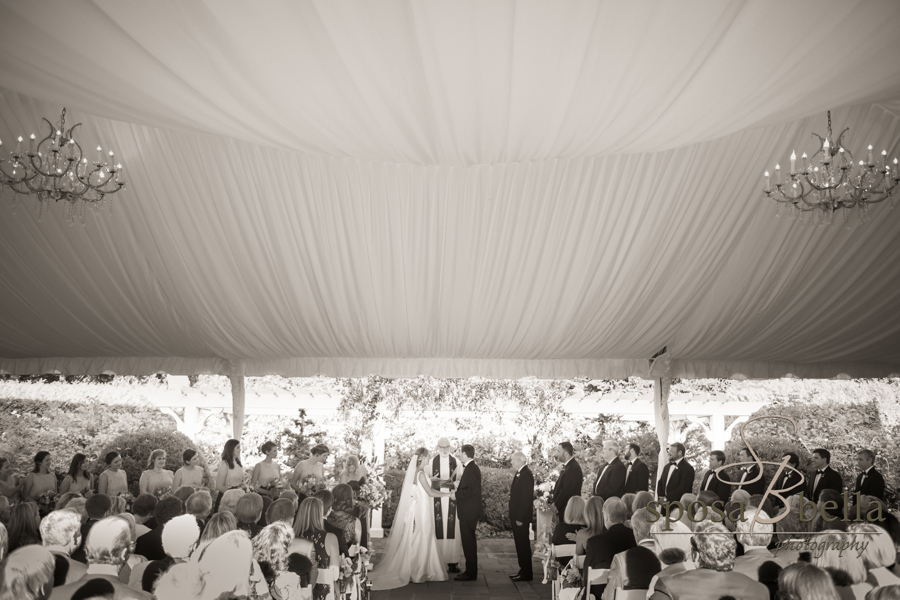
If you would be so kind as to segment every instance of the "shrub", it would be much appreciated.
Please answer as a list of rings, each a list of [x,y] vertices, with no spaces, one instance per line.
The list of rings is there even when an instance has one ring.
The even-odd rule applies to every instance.
[[[139,433],[124,434],[118,437],[102,450],[101,457],[112,451],[119,452],[123,460],[123,469],[127,475],[129,490],[136,498],[139,492],[139,480],[142,472],[146,470],[149,457],[153,450],[162,449],[166,451],[166,469],[174,471],[182,466],[182,454],[187,448],[199,450],[196,444],[186,436],[174,430],[152,429]],[[95,477],[107,468],[102,459],[97,462],[95,469]]]

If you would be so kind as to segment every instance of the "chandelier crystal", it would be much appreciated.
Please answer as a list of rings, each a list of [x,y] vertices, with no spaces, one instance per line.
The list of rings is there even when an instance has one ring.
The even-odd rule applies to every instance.
[[[81,122],[65,130],[65,108],[63,108],[59,121],[55,126],[44,117],[43,121],[49,130],[47,135],[37,143],[35,134],[31,134],[28,150],[22,151],[23,138],[19,135],[15,150],[10,152],[7,159],[0,158],[0,184],[20,194],[34,195],[42,202],[50,200],[58,201],[63,200],[71,203],[84,202],[93,204],[102,202],[104,198],[125,188],[125,182],[120,180],[123,166],[115,162],[115,154],[111,149],[105,157],[101,146],[97,147],[96,161],[90,161],[74,135]]]
[[[775,164],[774,189],[769,171],[764,172],[766,182],[765,195],[781,205],[789,205],[792,215],[816,211],[821,222],[830,224],[837,209],[844,209],[845,219],[853,208],[857,208],[861,221],[867,218],[869,205],[879,203],[890,197],[900,181],[900,171],[897,158],[893,159],[892,164],[888,163],[886,150],[882,150],[879,163],[875,162],[872,145],[868,146],[867,159],[855,165],[851,151],[844,146],[843,139],[849,128],[845,128],[835,141],[832,135],[831,115],[829,110],[827,135],[823,137],[813,133],[820,141],[820,149],[809,159],[804,151],[801,157],[802,167],[800,171],[796,169],[797,154],[793,151],[790,158],[790,171],[785,180],[782,175],[780,164]]]

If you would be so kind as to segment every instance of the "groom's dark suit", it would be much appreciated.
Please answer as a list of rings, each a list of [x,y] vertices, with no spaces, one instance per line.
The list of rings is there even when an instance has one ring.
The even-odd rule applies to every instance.
[[[519,566],[518,576],[529,580],[533,577],[532,556],[529,534],[530,525],[533,521],[534,476],[526,464],[514,476],[510,491],[509,508],[509,515],[511,523]]]
[[[477,555],[476,526],[483,513],[481,475],[479,467],[471,459],[465,466],[456,491],[457,512],[459,520],[461,539],[466,565],[464,575],[473,579],[477,577]]]

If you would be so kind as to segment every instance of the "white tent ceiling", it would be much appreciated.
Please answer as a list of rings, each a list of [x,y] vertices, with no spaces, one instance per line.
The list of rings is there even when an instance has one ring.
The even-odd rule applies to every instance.
[[[81,121],[84,146],[112,148],[125,165],[128,188],[114,197],[114,207],[70,227],[62,205],[45,213],[0,202],[0,372],[141,373],[243,372],[312,375],[615,377],[647,374],[647,358],[667,345],[675,376],[882,376],[900,371],[900,211],[881,204],[861,226],[819,228],[780,216],[762,194],[762,172],[796,151],[814,152],[830,108],[836,128],[850,127],[849,148],[860,151],[869,143],[898,157],[900,123],[900,2],[721,2],[344,2],[0,1],[0,137],[5,147],[67,106],[67,124]]]

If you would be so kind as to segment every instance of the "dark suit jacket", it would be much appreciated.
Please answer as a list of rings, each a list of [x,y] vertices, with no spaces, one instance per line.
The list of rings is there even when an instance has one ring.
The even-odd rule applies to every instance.
[[[657,484],[657,496],[665,496],[667,501],[672,502],[679,501],[684,494],[690,493],[693,487],[694,473],[694,468],[683,457],[676,467],[670,463],[665,466],[662,475]],[[677,469],[666,485],[669,472],[673,468]]]
[[[632,530],[620,523],[613,525],[603,534],[589,538],[586,547],[586,554],[582,576],[582,581],[587,581],[587,575],[588,567],[596,569],[610,569],[615,555],[619,553],[637,547]],[[591,592],[596,598],[600,598],[605,586],[591,586]]]
[[[818,503],[820,493],[824,489],[832,489],[840,493],[843,491],[843,481],[841,475],[829,466],[826,466],[819,482],[819,485],[814,489],[817,472],[812,470],[808,475],[807,497]]]
[[[481,473],[477,464],[472,460],[465,466],[456,491],[457,514],[461,521],[477,521],[483,516],[482,497],[482,486]]]
[[[731,571],[716,572],[710,569],[694,569],[682,572],[670,577],[660,578],[655,585],[655,592],[651,598],[655,600],[662,598],[676,600],[717,600],[724,595],[729,595],[742,600],[768,600],[770,596],[768,588],[764,585],[742,574]]]
[[[556,483],[552,494],[554,507],[556,506],[560,521],[563,521],[566,505],[571,497],[581,494],[581,490],[584,478],[581,467],[577,460],[573,457],[563,468]]]
[[[737,487],[737,489],[743,489],[751,495],[764,495],[767,488],[767,483],[764,474],[763,477],[757,481],[752,483],[746,483]],[[745,478],[743,470],[737,472],[735,482],[740,481],[743,476],[745,481],[749,481],[757,477],[760,472],[760,466],[755,464],[750,466]]]
[[[514,475],[511,486],[509,504],[509,516],[512,523],[516,522],[529,523],[533,522],[534,477],[527,465]]]
[[[733,490],[732,486],[719,480],[715,471],[707,469],[701,480],[698,490],[698,494],[706,488],[707,481],[709,481],[709,490],[717,495],[720,500],[727,502]],[[723,469],[719,471],[720,478],[727,481],[731,481],[726,471]]]
[[[642,491],[649,491],[649,470],[646,464],[638,457],[634,461],[630,472],[627,471],[627,463],[626,466],[627,477],[625,483],[624,493],[636,493]]]
[[[883,476],[873,467],[869,470],[864,482],[860,485],[862,477],[862,472],[857,477],[855,487],[853,493],[859,492],[863,495],[872,496],[884,501],[885,491],[885,482]]]
[[[166,558],[166,554],[163,547],[161,538],[164,525],[160,525],[155,529],[137,538],[134,553],[144,557],[149,561],[162,560]]]
[[[626,467],[617,457],[605,466],[600,468],[593,486],[593,494],[600,497],[605,501],[613,497],[620,498],[624,493],[625,483]]]
[[[653,550],[640,545],[615,555],[609,572],[607,589],[603,598],[614,597],[616,587],[626,590],[647,590],[653,577],[661,571],[662,565]]]
[[[85,563],[87,562],[85,550],[84,548],[88,533],[94,524],[98,522],[98,519],[89,519],[81,525],[80,531],[81,537],[81,542],[76,550],[72,554],[71,558],[78,562]]]
[[[790,491],[778,492],[787,499],[789,497],[806,491],[806,485],[799,485],[801,482],[801,474],[797,472],[785,469],[776,479],[773,487],[773,491],[791,488]],[[779,499],[774,496],[770,495],[769,499],[775,507],[782,507],[783,503]]]
[[[133,589],[123,583],[116,578],[109,575],[90,575],[86,574],[83,578],[73,583],[58,587],[54,587],[48,600],[70,600],[73,595],[86,583],[92,579],[103,579],[110,582],[113,586],[115,590],[115,598],[118,600],[152,600],[152,595],[142,591]]]

